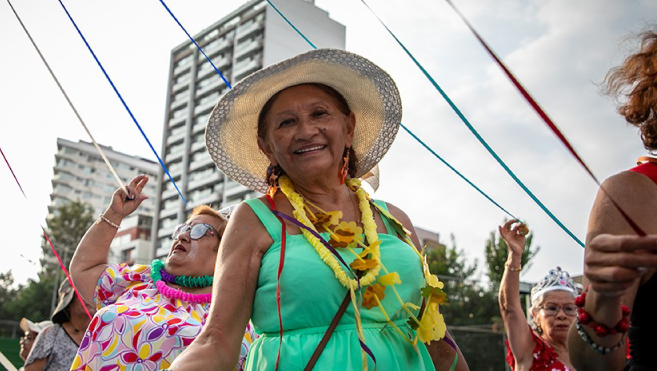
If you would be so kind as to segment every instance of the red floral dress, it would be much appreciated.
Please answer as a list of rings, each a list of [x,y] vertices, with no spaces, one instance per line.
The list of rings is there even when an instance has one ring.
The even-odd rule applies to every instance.
[[[558,353],[550,346],[534,333],[534,332],[530,327],[530,332],[534,341],[536,344],[532,352],[533,360],[531,365],[528,371],[575,371],[570,369],[558,360]],[[515,368],[515,359],[509,345],[508,340],[505,340],[505,344],[507,351],[506,360],[513,371]]]

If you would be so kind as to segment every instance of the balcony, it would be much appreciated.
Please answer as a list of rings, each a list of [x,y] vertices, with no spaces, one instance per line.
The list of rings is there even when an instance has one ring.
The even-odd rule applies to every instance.
[[[242,37],[246,36],[256,31],[261,29],[263,26],[263,21],[254,21],[245,25],[241,25],[237,28],[236,33],[236,37],[238,40]]]
[[[214,204],[218,206],[219,202],[219,196],[216,192],[211,194],[207,195],[200,198],[196,200],[192,200],[190,203],[190,207],[194,207],[200,205],[207,205]]]
[[[196,180],[189,182],[187,189],[191,192],[196,189],[212,183],[217,183],[221,180],[221,176],[219,172],[216,172],[212,174]]]
[[[227,38],[225,39],[218,39],[211,42],[202,48],[203,50],[208,56],[229,46],[232,44],[232,38]],[[199,53],[198,62],[205,60],[205,56]]]
[[[177,216],[179,210],[179,206],[177,205],[173,206],[175,207],[170,207],[165,209],[161,211],[159,217],[162,219],[174,216]]]
[[[202,104],[196,106],[195,109],[194,113],[197,114],[203,113],[207,111],[208,112],[214,107],[219,99],[219,97],[215,98],[217,99],[211,100],[210,100]]]
[[[235,58],[237,59],[241,56],[242,56],[262,47],[262,41],[263,40],[259,39],[258,40],[254,40],[243,43],[238,45],[235,49]]]
[[[211,64],[207,61],[200,62],[199,67],[197,74],[198,79],[203,79],[212,74],[216,73],[213,68]],[[229,66],[232,61],[232,57],[229,53],[223,57],[212,61],[216,68],[225,75],[225,69]]]
[[[168,153],[165,157],[165,159],[166,163],[170,163],[175,162],[182,159],[184,152],[184,151],[181,147],[181,149],[174,152]],[[173,174],[171,175],[175,177]]]
[[[184,139],[186,135],[186,130],[180,130],[180,131],[173,133],[167,137],[167,146],[170,146],[178,142],[182,142]],[[175,128],[172,132],[176,131]]]
[[[190,152],[195,152],[203,148],[205,148],[205,143],[203,140],[192,144]]]
[[[176,226],[175,224],[168,227],[164,227],[158,230],[157,238],[159,239],[162,238],[171,236]]]
[[[234,72],[233,76],[235,76],[235,80],[237,81],[241,80],[242,76],[246,74],[262,67],[260,58],[259,56],[255,58],[248,61],[243,61],[237,64],[234,68]]]
[[[169,127],[174,127],[178,126],[182,124],[186,121],[187,117],[187,114],[176,117],[171,117],[169,120]]]

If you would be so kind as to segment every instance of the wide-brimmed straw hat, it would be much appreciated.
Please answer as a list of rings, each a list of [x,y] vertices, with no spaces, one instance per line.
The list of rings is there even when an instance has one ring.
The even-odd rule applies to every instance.
[[[267,101],[278,92],[286,88],[306,83],[319,83],[332,87],[345,98],[356,118],[355,132],[352,146],[357,156],[356,177],[360,177],[372,169],[382,158],[390,147],[398,131],[402,113],[401,99],[395,83],[385,71],[364,57],[343,50],[333,49],[318,49],[301,54],[253,73],[242,80],[223,96],[212,111],[205,133],[206,146],[216,166],[230,178],[253,190],[266,193],[268,186],[265,180],[266,170],[271,161],[260,151],[257,142],[257,125],[259,113]]]

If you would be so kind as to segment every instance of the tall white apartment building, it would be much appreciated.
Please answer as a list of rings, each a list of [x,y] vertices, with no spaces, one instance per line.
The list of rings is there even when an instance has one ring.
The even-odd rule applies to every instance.
[[[209,114],[221,95],[229,89],[210,64],[191,42],[185,42],[172,50],[171,57],[162,148],[164,161],[171,175],[190,207],[202,204],[208,204],[217,209],[236,204],[257,194],[229,179],[216,169],[205,147],[204,133]],[[265,0],[254,0],[249,2],[193,37],[231,85],[252,72],[310,49],[308,45]],[[313,0],[276,0],[275,6],[317,46],[344,49],[345,45],[345,27],[331,19],[326,11],[316,7]],[[161,171],[156,191],[158,195],[152,232],[154,257],[161,257],[166,255],[170,246],[170,237],[174,227],[185,219],[187,208],[168,176]]]
[[[52,185],[51,202],[48,208],[48,220],[55,215],[57,207],[73,201],[79,201],[92,205],[95,215],[102,213],[110,203],[114,191],[118,188],[118,184],[93,144],[83,141],[74,142],[58,137]],[[159,167],[157,163],[140,157],[128,155],[115,151],[110,147],[100,146],[124,184],[128,183],[137,174],[147,174],[151,180],[143,191],[149,198],[140,205],[138,212],[123,221],[115,239],[112,243],[109,258],[111,262],[134,261],[138,263],[148,263],[150,256],[150,235],[155,202],[156,181]]]

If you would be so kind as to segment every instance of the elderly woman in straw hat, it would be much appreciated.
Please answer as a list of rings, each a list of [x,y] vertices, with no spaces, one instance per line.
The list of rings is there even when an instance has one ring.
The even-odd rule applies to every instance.
[[[107,264],[107,258],[110,245],[123,219],[135,211],[146,198],[142,191],[149,180],[144,174],[134,178],[126,187],[129,194],[122,187],[116,191],[108,208],[89,229],[79,244],[71,263],[71,274],[83,298],[96,304],[98,310],[83,335],[77,355],[73,352],[69,366],[71,370],[155,370],[167,367],[198,334],[207,317],[211,295],[212,276],[219,246],[227,221],[223,215],[206,205],[201,205],[194,208],[185,222],[174,229],[170,251],[165,261],[155,260],[149,265]],[[241,358],[234,361],[230,369],[241,369],[253,334],[246,322],[242,329]]]
[[[206,145],[217,166],[232,179],[266,195],[238,205],[228,226],[216,266],[211,313],[202,333],[171,366],[172,370],[227,369],[237,358],[241,330],[251,318],[260,337],[254,342],[247,360],[248,370],[357,369],[416,370],[451,369],[465,370],[468,366],[447,331],[438,307],[445,297],[442,283],[429,272],[409,218],[399,208],[370,198],[358,180],[378,163],[394,140],[401,118],[401,100],[395,84],[388,74],[363,57],[339,50],[323,49],[307,52],[249,75],[218,101],[206,129]]]

